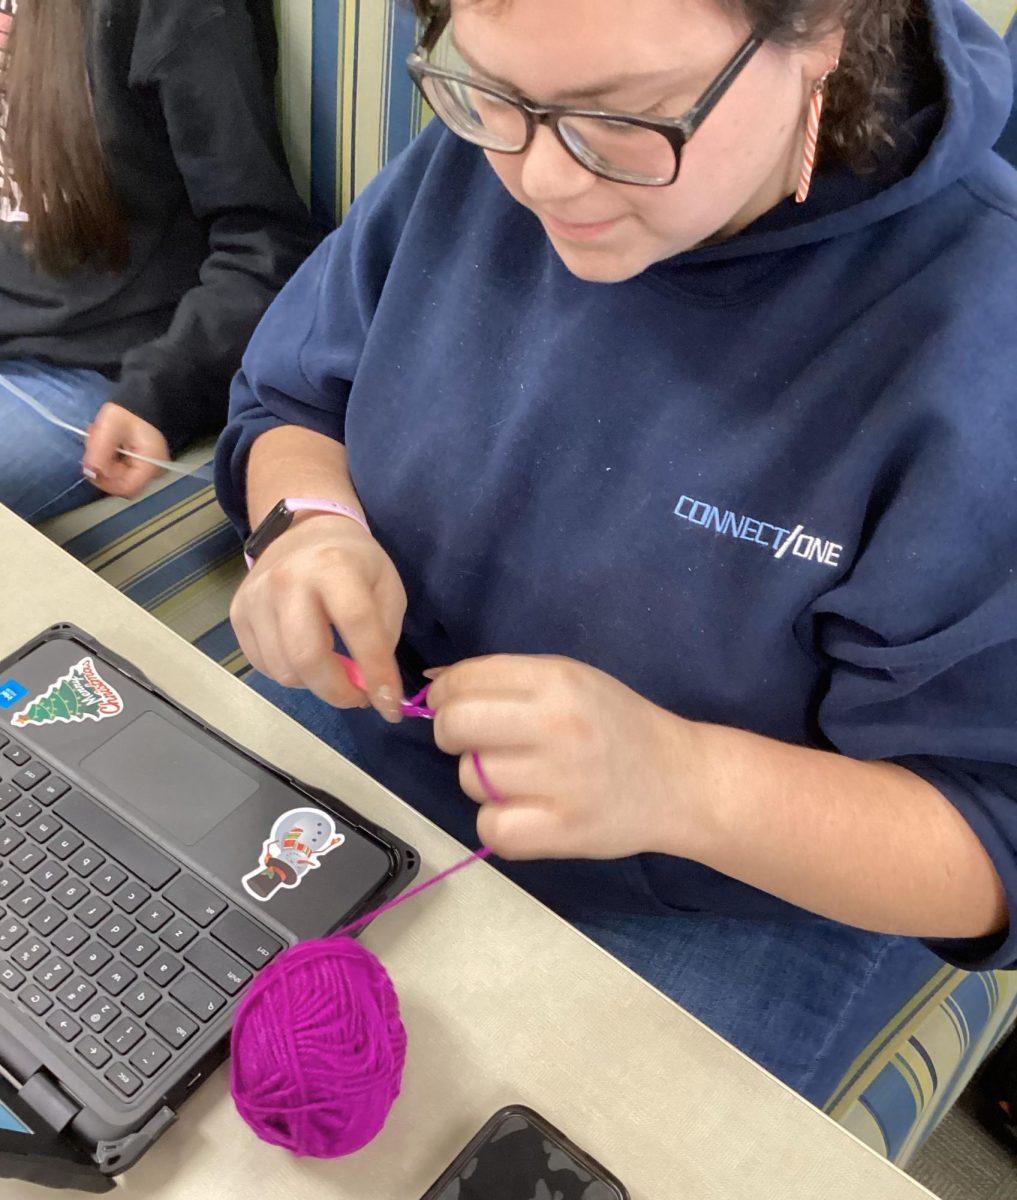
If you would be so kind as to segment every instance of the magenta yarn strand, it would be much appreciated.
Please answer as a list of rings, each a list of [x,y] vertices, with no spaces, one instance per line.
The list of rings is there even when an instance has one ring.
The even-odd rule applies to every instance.
[[[360,929],[383,914],[418,896],[461,870],[489,857],[492,852],[489,848],[483,847],[468,857],[456,863],[452,866],[391,900],[369,913],[364,915],[337,931],[334,936],[347,935]]]
[[[362,928],[383,914],[416,897],[463,869],[488,858],[492,852],[487,846],[480,849],[451,867],[407,891],[337,931],[335,936],[348,935]],[[403,715],[433,718],[435,712],[423,703],[429,689],[425,688],[419,695],[403,703]],[[483,788],[492,802],[502,804],[503,799],[488,777],[480,761],[479,752],[473,751],[472,756],[473,765]]]

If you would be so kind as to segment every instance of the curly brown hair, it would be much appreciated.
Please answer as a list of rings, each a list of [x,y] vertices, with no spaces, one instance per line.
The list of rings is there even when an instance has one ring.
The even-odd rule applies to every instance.
[[[884,149],[894,144],[893,129],[901,82],[905,69],[903,58],[909,30],[926,30],[928,18],[925,0],[718,0],[725,8],[743,15],[753,29],[764,31],[769,40],[785,46],[809,44],[842,26],[846,34],[839,66],[827,85],[820,151],[826,160],[837,160],[860,172],[875,168]],[[430,48],[438,41],[450,18],[450,0],[411,0],[421,26],[423,47]]]

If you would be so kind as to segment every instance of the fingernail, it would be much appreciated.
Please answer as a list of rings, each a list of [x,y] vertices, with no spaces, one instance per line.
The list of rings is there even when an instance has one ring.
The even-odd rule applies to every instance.
[[[85,478],[93,482],[98,479],[98,472],[83,464],[82,467],[82,473]]]
[[[395,724],[401,717],[401,709],[399,701],[391,687],[384,685],[375,690],[374,697],[375,706],[384,718]]]
[[[422,672],[422,676],[431,680],[435,680],[443,673],[447,670],[447,667],[437,667],[428,669]]]

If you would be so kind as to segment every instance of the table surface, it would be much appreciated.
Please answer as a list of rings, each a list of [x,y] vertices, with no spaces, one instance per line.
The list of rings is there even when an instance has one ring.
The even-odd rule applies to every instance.
[[[371,1146],[345,1161],[300,1160],[256,1140],[232,1109],[224,1068],[199,1087],[172,1128],[121,1181],[117,1195],[159,1200],[251,1200],[252,1196],[320,1200],[417,1200],[490,1114],[507,1103],[525,1103],[543,1114],[624,1180],[634,1200],[858,1200],[897,1200],[930,1195],[492,869],[481,863],[377,922],[363,940],[385,962],[399,992],[409,1039],[404,1089],[385,1130]],[[73,622],[140,667],[154,682],[221,730],[304,779],[334,792],[419,848],[423,877],[456,861],[463,851],[458,844],[29,527],[0,507],[5,586],[0,612],[0,655],[6,655],[51,623]],[[57,1192],[0,1180],[1,1200],[43,1200]]]

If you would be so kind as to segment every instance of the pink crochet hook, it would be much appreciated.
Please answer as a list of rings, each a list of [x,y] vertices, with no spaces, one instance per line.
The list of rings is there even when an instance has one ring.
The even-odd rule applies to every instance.
[[[412,698],[401,700],[400,706],[404,716],[428,719],[434,719],[434,710],[424,704],[429,686]],[[350,682],[356,687],[363,691],[367,691],[366,682],[362,672],[357,663],[346,655],[337,654]]]
[[[486,847],[449,871],[390,902],[376,913],[372,913],[341,932],[349,932],[372,919],[380,913],[408,898],[471,862],[476,858],[485,858],[491,853]],[[403,716],[433,719],[436,712],[425,703],[431,686],[430,682],[417,696],[400,701]],[[504,799],[489,779],[482,765],[478,752],[474,751],[472,755],[473,764],[481,784],[490,800],[496,803],[504,803]],[[366,691],[366,681],[358,665],[346,655],[337,654],[351,683],[362,691]]]

